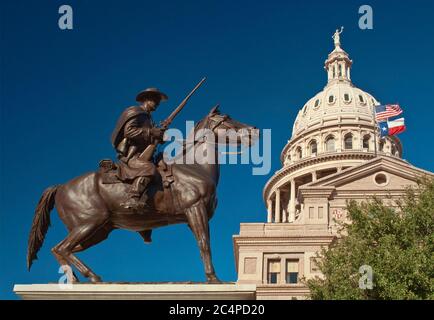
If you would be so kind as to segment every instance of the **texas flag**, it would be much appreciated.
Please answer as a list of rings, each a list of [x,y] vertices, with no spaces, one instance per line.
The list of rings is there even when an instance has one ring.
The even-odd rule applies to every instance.
[[[391,135],[395,135],[405,131],[406,127],[405,128],[404,118],[400,118],[391,121],[381,122],[379,124],[380,131],[381,137]]]

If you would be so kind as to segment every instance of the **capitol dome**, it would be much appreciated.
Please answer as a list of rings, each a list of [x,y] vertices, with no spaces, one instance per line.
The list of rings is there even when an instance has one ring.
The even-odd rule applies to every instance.
[[[352,83],[350,74],[352,63],[347,53],[341,47],[339,33],[335,41],[335,48],[328,56],[324,68],[327,72],[328,80],[327,84],[324,89],[308,101],[299,111],[293,127],[292,137],[317,127],[322,126],[326,123],[337,122],[340,116],[344,118],[353,117],[359,117],[359,120],[373,123],[373,108],[380,103],[370,94],[356,87]]]
[[[318,93],[305,104],[298,114],[293,127],[292,137],[307,131],[321,126],[325,123],[337,122],[339,116],[345,118],[350,116],[355,117],[359,117],[359,120],[369,123],[373,123],[373,106],[380,104],[372,95],[356,87],[351,82],[339,81],[327,85],[322,91]]]
[[[351,78],[351,70],[353,62],[342,48],[340,38],[343,29],[336,31],[333,37],[334,41],[334,48],[325,61],[324,69],[327,75],[327,82],[324,89],[308,100],[306,104],[301,107],[294,123],[291,137],[283,148],[280,156],[282,168],[275,173],[266,184],[263,191],[263,197],[268,209],[268,216],[267,221],[282,222],[297,222],[297,218],[300,207],[297,197],[299,187],[313,183],[318,180],[357,166],[378,156],[401,158],[402,152],[402,146],[397,136],[380,137],[374,115],[375,106],[380,104],[378,100],[368,93],[353,84]]]

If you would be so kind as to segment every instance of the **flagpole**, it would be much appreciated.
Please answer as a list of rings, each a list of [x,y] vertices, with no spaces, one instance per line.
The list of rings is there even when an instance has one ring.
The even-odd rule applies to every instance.
[[[378,125],[376,119],[375,105],[373,105],[373,111],[374,127],[374,153],[376,158],[377,156],[377,129]]]

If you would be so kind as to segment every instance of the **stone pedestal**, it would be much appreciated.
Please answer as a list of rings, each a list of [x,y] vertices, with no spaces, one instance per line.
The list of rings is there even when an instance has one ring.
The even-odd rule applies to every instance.
[[[252,300],[256,299],[256,285],[229,283],[220,284],[192,283],[154,283],[150,284],[130,283],[106,283],[96,284],[84,283],[82,284],[74,284],[70,288],[56,284],[36,284],[22,285],[18,284],[14,286],[14,292],[24,300],[131,300],[168,300],[172,299],[181,300]]]

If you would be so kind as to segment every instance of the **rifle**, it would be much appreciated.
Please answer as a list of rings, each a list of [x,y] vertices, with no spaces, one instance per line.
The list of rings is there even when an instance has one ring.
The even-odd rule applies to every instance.
[[[182,110],[190,98],[194,93],[203,83],[206,79],[207,78],[203,78],[193,89],[184,99],[178,106],[165,120],[160,123],[160,128],[164,130],[166,130],[180,111]],[[156,139],[155,139],[152,144],[151,144],[139,155],[139,159],[149,161],[152,157],[155,150],[158,144],[158,140]]]

